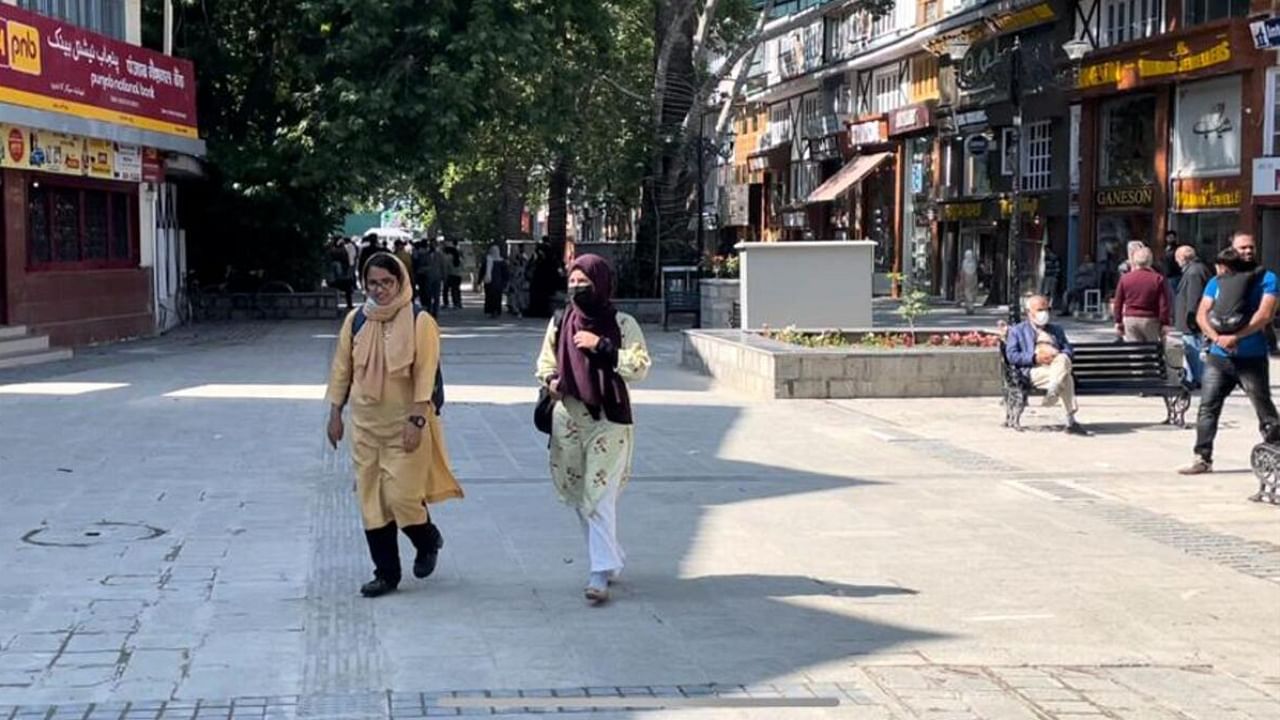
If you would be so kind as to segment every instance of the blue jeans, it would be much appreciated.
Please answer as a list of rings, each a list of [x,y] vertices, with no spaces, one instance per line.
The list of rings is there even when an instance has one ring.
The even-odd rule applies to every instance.
[[[1183,381],[1192,389],[1199,388],[1204,372],[1204,368],[1201,353],[1204,347],[1202,334],[1196,333],[1183,333],[1182,337],[1184,356]]]

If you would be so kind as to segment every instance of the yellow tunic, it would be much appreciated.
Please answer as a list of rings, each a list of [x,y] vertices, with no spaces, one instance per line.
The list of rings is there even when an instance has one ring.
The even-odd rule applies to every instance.
[[[574,398],[565,398],[555,408],[550,446],[550,467],[553,483],[562,502],[576,508],[588,516],[593,513],[600,498],[612,485],[620,491],[630,479],[634,446],[634,426],[612,423],[602,416],[599,420],[593,418],[584,404]],[[618,375],[629,384],[644,380],[651,366],[651,361],[640,325],[632,316],[619,312],[616,318],[623,336],[618,355]],[[543,385],[553,375],[558,374],[555,342],[556,332],[554,321],[548,327],[536,369],[536,376]]]
[[[440,419],[435,412],[427,412],[428,422],[420,447],[413,453],[405,453],[402,438],[405,425],[415,403],[427,403],[431,400],[440,353],[440,332],[435,320],[426,312],[420,312],[415,321],[415,362],[410,368],[387,376],[381,399],[375,402],[356,396],[350,398],[352,434],[351,444],[365,529],[378,529],[393,521],[402,527],[422,524],[428,520],[426,504],[464,496],[450,468]],[[335,353],[326,397],[331,404],[341,406],[347,403],[352,383],[353,310],[343,323]],[[374,325],[366,324],[361,332],[371,331]]]

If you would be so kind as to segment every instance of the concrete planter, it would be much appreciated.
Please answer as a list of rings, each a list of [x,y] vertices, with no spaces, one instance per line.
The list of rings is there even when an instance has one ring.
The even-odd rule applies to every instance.
[[[997,348],[956,348],[923,346],[895,349],[855,348],[812,349],[778,342],[755,333],[729,330],[686,330],[682,351],[682,365],[714,378],[717,383],[756,397],[772,399],[832,399],[994,396],[1001,394],[1001,364]],[[874,333],[897,331],[879,328]]]
[[[741,292],[741,283],[739,279],[721,279],[705,278],[700,280],[700,287],[702,327],[706,329],[723,329],[732,328],[733,305],[740,302]]]
[[[623,298],[614,300],[615,307],[620,311],[631,315],[642,324],[661,324],[663,320],[663,303],[661,299],[650,299]]]

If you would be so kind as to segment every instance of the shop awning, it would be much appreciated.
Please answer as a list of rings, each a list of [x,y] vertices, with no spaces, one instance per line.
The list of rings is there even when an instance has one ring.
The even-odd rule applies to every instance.
[[[806,203],[811,204],[823,202],[831,202],[855,184],[859,182],[893,155],[889,151],[858,156],[850,161],[835,174],[821,185],[807,198]]]

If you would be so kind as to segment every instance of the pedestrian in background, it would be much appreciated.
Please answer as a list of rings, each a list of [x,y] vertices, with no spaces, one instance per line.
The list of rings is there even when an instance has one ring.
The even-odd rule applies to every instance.
[[[444,251],[448,258],[448,269],[444,292],[444,306],[449,307],[451,298],[454,309],[462,309],[462,297],[463,263],[461,251],[456,240],[450,242]]]
[[[376,235],[371,234],[365,236],[363,245],[360,250],[358,258],[358,266],[356,269],[361,288],[364,288],[364,270],[370,258],[379,251],[378,244],[378,239]]]
[[[414,269],[412,253],[412,249],[407,241],[400,239],[396,239],[394,247],[395,249],[394,254],[407,270],[411,279],[414,275]]]
[[[1179,247],[1177,231],[1170,230],[1165,234],[1164,257],[1159,269],[1165,276],[1169,284],[1171,293],[1176,294],[1182,271],[1181,266],[1177,259],[1177,251]]]
[[[1192,390],[1200,388],[1203,371],[1202,353],[1205,348],[1203,335],[1196,319],[1200,302],[1212,274],[1209,269],[1198,257],[1194,248],[1186,245],[1176,249],[1175,259],[1181,270],[1174,303],[1174,321],[1176,329],[1181,333],[1184,353],[1183,381]]]
[[[485,314],[492,318],[501,318],[507,281],[509,275],[506,262],[502,257],[500,249],[497,244],[490,246],[489,252],[485,260],[482,275],[485,299]]]
[[[345,246],[345,239],[337,238],[331,243],[328,255],[328,262],[327,283],[332,288],[345,296],[347,310],[354,309],[353,297],[354,279],[350,262],[350,257]]]
[[[1044,272],[1040,287],[1040,293],[1049,299],[1052,304],[1057,297],[1061,270],[1061,265],[1058,257],[1050,247],[1046,246],[1044,258]]]
[[[587,601],[595,605],[608,599],[608,584],[620,574],[626,557],[618,538],[618,496],[630,477],[634,446],[634,424],[628,384],[643,380],[652,364],[641,328],[633,317],[614,308],[612,270],[605,258],[589,254],[578,257],[571,267],[569,282],[570,303],[563,317],[550,322],[537,363],[536,376],[557,402],[553,414],[550,447],[551,476],[560,500],[576,510],[586,538],[591,567],[584,593]]]
[[[420,247],[415,253],[415,266],[421,306],[434,317],[438,318],[443,287],[448,274],[448,259],[440,250],[435,240],[425,240],[419,243]]]
[[[1113,301],[1113,315],[1115,319],[1117,335],[1127,342],[1162,342],[1171,322],[1170,295],[1165,278],[1152,267],[1154,253],[1145,246],[1136,247],[1130,259],[1132,269],[1121,276]]]
[[[428,511],[428,504],[464,496],[450,469],[438,409],[432,406],[440,354],[439,326],[428,313],[415,311],[410,276],[402,262],[390,254],[380,253],[371,257],[363,272],[369,297],[364,306],[348,314],[342,326],[333,360],[326,397],[331,406],[327,435],[335,449],[344,436],[343,409],[350,401],[352,430],[351,446],[356,472],[356,487],[369,551],[375,567],[374,579],[361,587],[362,596],[375,597],[394,591],[402,578],[396,529],[404,531],[418,551],[412,570],[416,578],[426,578],[433,572],[443,540]],[[359,329],[355,328],[357,317],[363,318]]]
[[[973,249],[966,249],[961,265],[961,271],[960,282],[964,308],[967,315],[973,315],[976,304],[978,289],[978,263]]]

